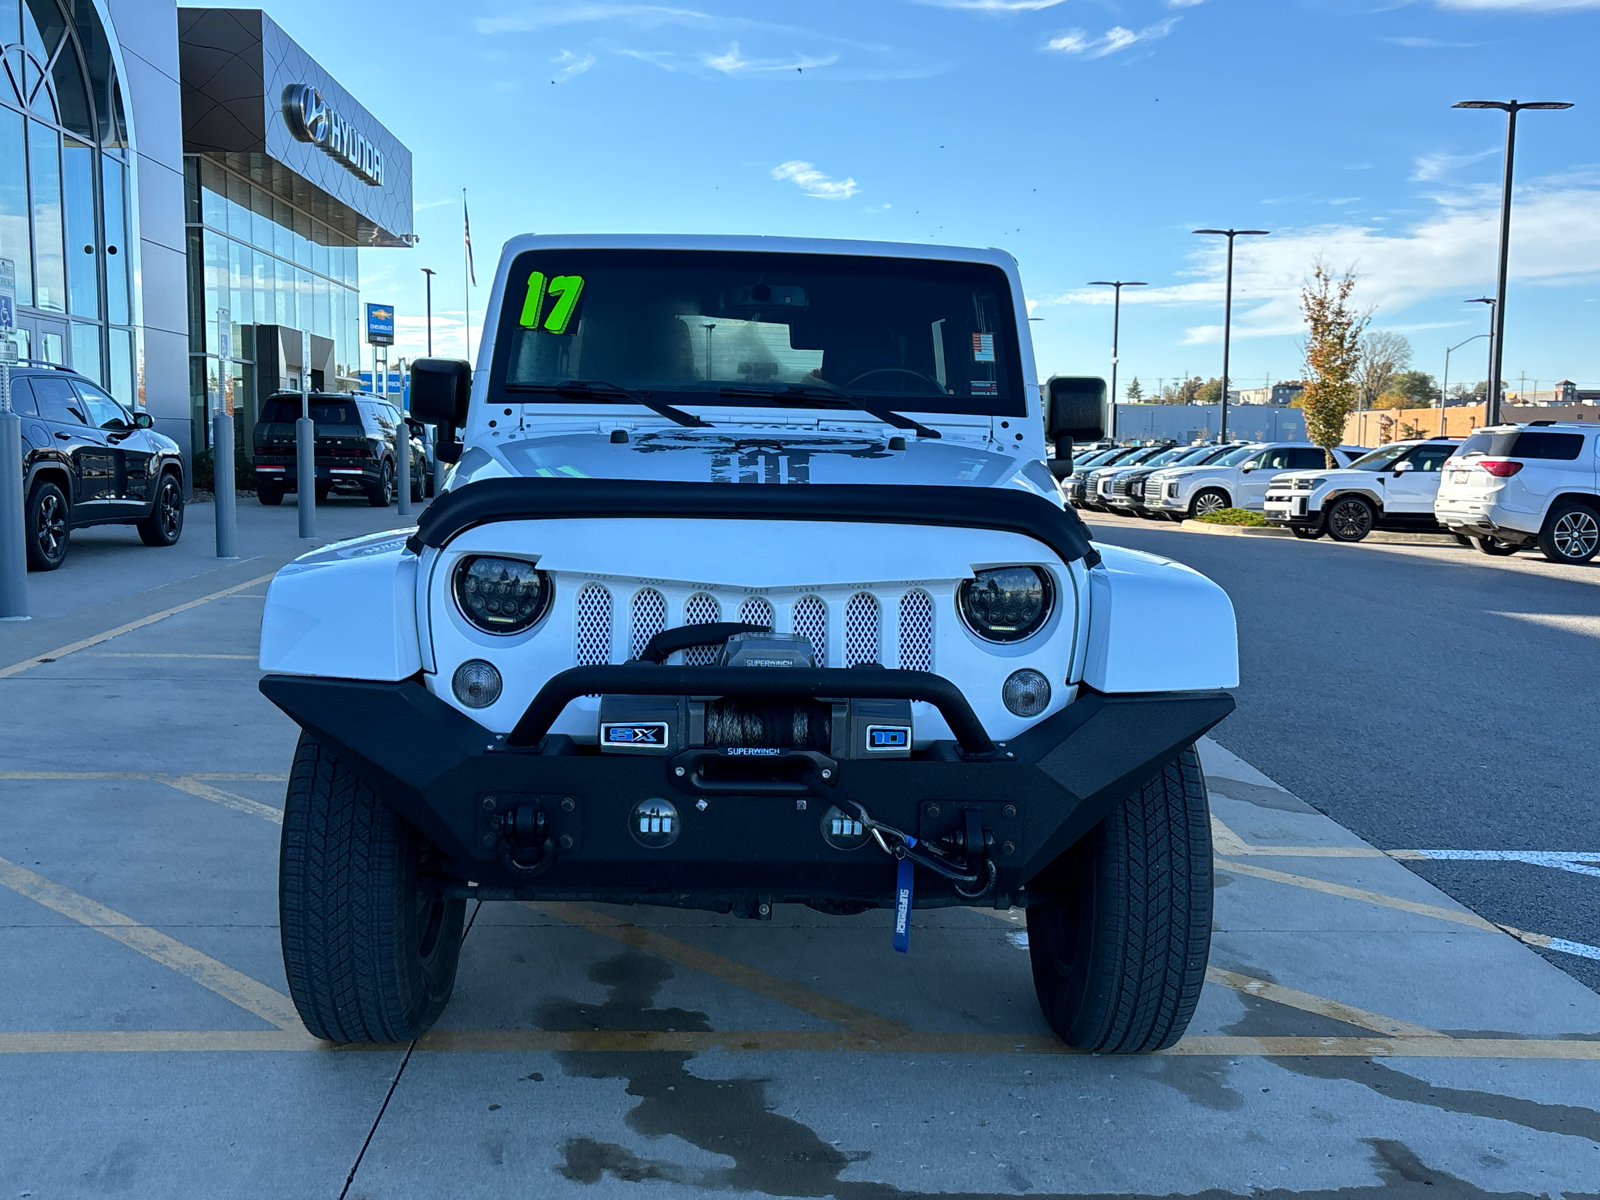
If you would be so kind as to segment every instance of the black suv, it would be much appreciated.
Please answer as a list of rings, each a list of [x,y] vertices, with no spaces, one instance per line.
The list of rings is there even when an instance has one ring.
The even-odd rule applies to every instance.
[[[147,546],[171,546],[179,540],[183,526],[183,465],[178,443],[152,429],[148,413],[129,411],[100,387],[70,369],[41,364],[14,367],[12,374],[12,407],[21,420],[28,567],[34,570],[55,570],[65,561],[71,529],[100,524],[132,524]]]
[[[403,418],[391,402],[367,394],[314,392],[309,397],[310,414],[315,426],[315,499],[321,503],[333,492],[363,492],[374,507],[386,507],[394,501],[396,482],[395,431]],[[285,493],[298,490],[294,424],[302,412],[299,392],[278,392],[264,401],[253,435],[257,495],[262,505],[280,505]],[[409,422],[412,459],[410,481],[412,501],[420,502],[431,485],[427,464],[426,444],[417,422]]]

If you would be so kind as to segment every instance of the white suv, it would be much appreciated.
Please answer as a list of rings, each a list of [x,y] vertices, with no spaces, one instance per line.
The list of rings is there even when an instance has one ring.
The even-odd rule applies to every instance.
[[[1473,433],[1446,463],[1435,506],[1435,517],[1451,531],[1469,538],[1484,553],[1505,554],[1535,546],[1552,562],[1585,563],[1600,550],[1600,463],[1600,423],[1539,421],[1526,424],[1489,427]]]
[[[1360,458],[1345,469],[1277,475],[1270,481],[1263,511],[1270,524],[1290,527],[1297,537],[1315,539],[1326,533],[1338,542],[1359,542],[1375,528],[1437,530],[1433,506],[1441,476],[1441,467],[1460,443],[1458,439],[1437,438],[1390,443]]]
[[[1271,478],[1278,473],[1291,470],[1315,470],[1328,464],[1324,450],[1303,441],[1280,443],[1254,443],[1242,447],[1204,466],[1171,468],[1158,471],[1145,479],[1145,507],[1177,519],[1199,516],[1229,508],[1262,509]],[[1359,448],[1339,447],[1333,452],[1341,468],[1366,451]]]

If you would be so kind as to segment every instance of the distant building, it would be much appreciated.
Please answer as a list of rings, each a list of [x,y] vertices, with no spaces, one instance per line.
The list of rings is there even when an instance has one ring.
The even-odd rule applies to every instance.
[[[1287,381],[1260,388],[1241,389],[1235,394],[1230,392],[1230,401],[1246,405],[1267,405],[1288,406],[1304,389],[1304,385],[1299,381]]]
[[[1561,380],[1550,389],[1529,390],[1518,392],[1507,391],[1504,401],[1521,405],[1546,406],[1576,404],[1592,404],[1600,399],[1600,390],[1580,389],[1572,380]]]

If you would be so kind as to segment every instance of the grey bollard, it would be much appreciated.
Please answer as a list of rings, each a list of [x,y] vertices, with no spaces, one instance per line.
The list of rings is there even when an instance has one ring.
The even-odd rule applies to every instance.
[[[26,536],[23,497],[21,421],[10,409],[7,378],[0,382],[6,392],[0,399],[5,402],[0,408],[0,619],[27,619],[26,559],[25,542]],[[9,367],[0,366],[0,371],[9,376]]]
[[[216,556],[220,558],[236,558],[236,501],[233,418],[225,408],[219,408],[213,416],[212,445],[213,451],[216,534]]]
[[[298,534],[299,538],[314,538],[316,534],[316,508],[315,451],[315,427],[312,418],[302,416],[295,421]]]
[[[434,489],[435,496],[441,495],[444,490],[449,465],[437,457],[438,447],[436,441],[435,446],[435,459],[433,467]]]
[[[397,468],[397,515],[404,517],[412,515],[411,482],[411,448],[409,427],[403,419],[397,424],[395,433]]]

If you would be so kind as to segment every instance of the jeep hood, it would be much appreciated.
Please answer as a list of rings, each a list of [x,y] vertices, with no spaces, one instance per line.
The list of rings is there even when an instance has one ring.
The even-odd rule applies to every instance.
[[[451,479],[452,490],[475,480],[545,477],[598,478],[706,483],[837,484],[887,484],[1017,488],[1034,492],[1059,503],[1059,490],[1044,464],[955,439],[923,440],[907,435],[904,449],[891,449],[886,438],[842,432],[819,432],[675,429],[637,432],[620,444],[599,433],[573,432],[534,437],[516,437],[466,450]]]

